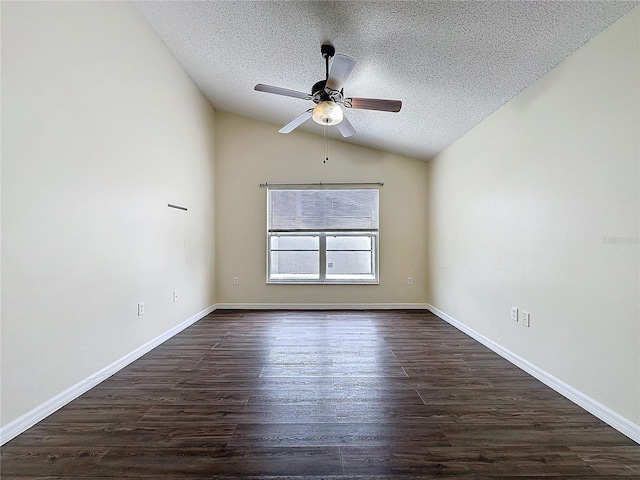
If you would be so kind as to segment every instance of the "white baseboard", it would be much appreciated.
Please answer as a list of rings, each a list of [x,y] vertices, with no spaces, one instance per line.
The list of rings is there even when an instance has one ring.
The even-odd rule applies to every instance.
[[[415,309],[420,310],[429,310],[429,304],[419,303],[219,303],[215,306],[217,310],[229,309],[248,310],[391,310],[411,310]]]
[[[3,445],[67,404],[153,349],[189,326],[215,310],[216,306],[212,305],[143,345],[116,361],[72,386],[13,421],[0,428],[0,445]]]
[[[640,444],[640,426],[623,417],[590,397],[558,379],[552,375],[514,353],[506,349],[495,342],[436,308],[428,304],[427,309],[456,328],[473,338],[510,362],[520,368],[568,399],[611,426],[634,441]]]

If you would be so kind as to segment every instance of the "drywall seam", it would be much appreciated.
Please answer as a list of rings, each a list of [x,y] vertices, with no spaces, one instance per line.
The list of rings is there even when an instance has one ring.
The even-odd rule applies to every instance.
[[[217,305],[212,305],[172,328],[95,373],[84,379],[52,398],[36,407],[15,420],[0,428],[0,445],[3,445],[50,415],[103,381],[175,335],[215,310]]]
[[[639,444],[640,442],[640,426],[623,417],[590,397],[567,384],[523,358],[512,352],[428,303],[427,309],[445,321],[482,344],[510,362],[595,416]]]

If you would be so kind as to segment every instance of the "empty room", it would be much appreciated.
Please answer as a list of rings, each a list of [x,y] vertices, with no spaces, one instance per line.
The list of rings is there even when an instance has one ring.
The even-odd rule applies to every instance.
[[[4,479],[387,479],[640,478],[640,1],[202,1],[2,1],[1,6],[1,173],[0,476]]]

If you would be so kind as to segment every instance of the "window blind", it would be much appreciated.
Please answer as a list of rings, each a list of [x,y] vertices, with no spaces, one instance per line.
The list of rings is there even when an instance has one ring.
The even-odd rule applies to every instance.
[[[378,230],[378,220],[379,189],[362,188],[358,189],[268,189],[268,232],[287,231],[309,231],[322,230],[326,231],[355,230]]]

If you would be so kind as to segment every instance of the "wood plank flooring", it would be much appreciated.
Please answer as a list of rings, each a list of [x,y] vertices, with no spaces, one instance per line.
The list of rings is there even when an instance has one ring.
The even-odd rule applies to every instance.
[[[640,479],[640,446],[430,313],[393,311],[323,312],[217,312],[209,315],[2,447],[0,473],[3,479],[117,479],[128,478],[185,479],[406,479],[417,480],[437,477],[487,479],[544,478]]]

